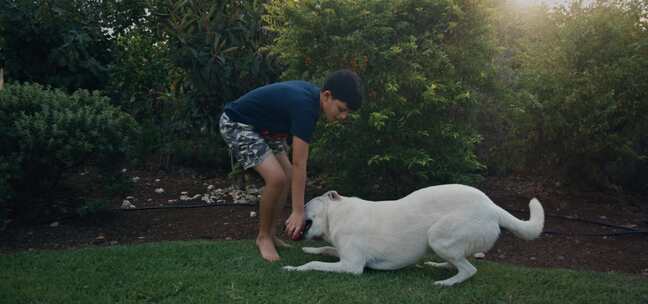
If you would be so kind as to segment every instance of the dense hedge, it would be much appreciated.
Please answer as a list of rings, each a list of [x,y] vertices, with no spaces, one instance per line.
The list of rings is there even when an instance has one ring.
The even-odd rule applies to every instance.
[[[307,79],[321,84],[327,73],[340,68],[351,68],[361,75],[366,85],[366,102],[358,113],[352,115],[347,125],[322,126],[316,136],[312,151],[316,166],[329,176],[333,185],[341,191],[367,197],[396,197],[420,187],[441,183],[474,181],[481,167],[473,152],[479,137],[469,125],[477,100],[469,81],[480,78],[479,67],[471,69],[456,61],[462,36],[479,27],[480,23],[470,5],[460,6],[451,1],[436,0],[414,1],[397,1],[308,0],[296,2],[274,1],[269,8],[268,24],[278,35],[272,49],[288,66],[283,79]],[[473,55],[488,56],[483,49],[476,48]]]
[[[2,195],[0,200],[13,209],[25,211],[32,208],[51,192],[54,187],[69,173],[91,163],[98,166],[105,173],[115,170],[127,156],[132,142],[137,137],[138,127],[131,116],[110,105],[108,99],[97,94],[82,90],[69,95],[59,90],[52,90],[37,84],[9,84],[0,93],[0,188]]]
[[[572,181],[587,185],[638,191],[648,191],[648,84],[648,24],[645,17],[646,11],[639,1],[625,1],[625,5],[604,1],[585,7],[575,5],[567,9],[549,11],[540,14],[524,28],[524,36],[520,41],[524,47],[518,55],[520,81],[510,113],[512,117],[512,143],[518,144],[513,153],[521,155],[528,167],[539,166],[554,168]]]

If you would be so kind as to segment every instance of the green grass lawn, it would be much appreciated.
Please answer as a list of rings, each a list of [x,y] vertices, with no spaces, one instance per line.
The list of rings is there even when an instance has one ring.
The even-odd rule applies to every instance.
[[[431,282],[454,275],[449,271],[427,268],[410,267],[397,271],[366,271],[362,276],[315,272],[284,272],[280,266],[301,264],[314,259],[327,260],[332,259],[303,254],[299,248],[285,249],[280,252],[283,258],[281,262],[272,264],[264,262],[258,255],[253,241],[191,241],[59,251],[39,251],[0,256],[0,303],[251,303],[334,303],[338,304],[357,303],[648,303],[648,280],[626,275],[523,268],[482,261],[475,262],[479,271],[476,276],[457,286],[449,288],[436,287]]]

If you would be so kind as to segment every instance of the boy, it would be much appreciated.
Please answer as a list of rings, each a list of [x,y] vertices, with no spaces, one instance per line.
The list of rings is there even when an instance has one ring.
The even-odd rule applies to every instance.
[[[329,122],[346,120],[349,111],[358,109],[362,104],[361,82],[360,77],[350,70],[339,70],[330,75],[321,89],[311,83],[304,81],[288,81],[267,85],[253,90],[233,102],[227,103],[220,120],[220,132],[233,154],[245,169],[254,168],[263,178],[265,185],[261,194],[259,231],[256,242],[263,259],[272,262],[280,259],[275,246],[286,246],[276,235],[276,229],[284,202],[287,200],[288,193],[291,189],[292,213],[286,221],[286,233],[293,240],[298,238],[304,226],[304,197],[309,146],[316,123],[322,112]],[[292,164],[288,157],[286,141],[288,136],[292,136]]]

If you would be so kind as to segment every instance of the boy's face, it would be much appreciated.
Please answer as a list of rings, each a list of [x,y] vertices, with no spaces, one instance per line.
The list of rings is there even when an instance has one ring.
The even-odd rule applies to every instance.
[[[350,111],[346,103],[338,99],[333,98],[333,95],[328,90],[321,93],[321,108],[325,115],[328,122],[345,121]]]

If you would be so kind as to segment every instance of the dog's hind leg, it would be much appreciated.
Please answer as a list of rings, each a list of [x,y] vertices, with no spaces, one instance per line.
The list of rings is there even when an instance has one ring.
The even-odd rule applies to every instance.
[[[447,267],[454,266],[458,271],[456,275],[448,279],[440,281],[437,281],[433,284],[441,286],[450,286],[462,282],[471,277],[478,271],[465,257],[473,250],[471,243],[474,243],[474,234],[471,229],[465,229],[456,223],[462,223],[452,218],[446,218],[433,225],[428,231],[428,243],[431,249],[442,259],[447,263],[433,263],[432,266],[438,266]]]
[[[429,261],[424,263],[424,265],[425,265],[437,268],[449,269],[453,269],[455,268],[454,265],[451,264],[447,262],[438,263],[436,262]]]
[[[456,275],[448,279],[434,282],[435,285],[444,286],[451,286],[455,284],[460,283],[473,276],[477,271],[475,267],[474,267],[467,259],[463,258],[457,261],[453,261],[450,263],[457,268],[458,272]]]
[[[325,255],[330,256],[339,257],[338,252],[336,248],[331,246],[327,246],[323,247],[304,247],[302,248],[303,252],[310,254],[321,255]]]

